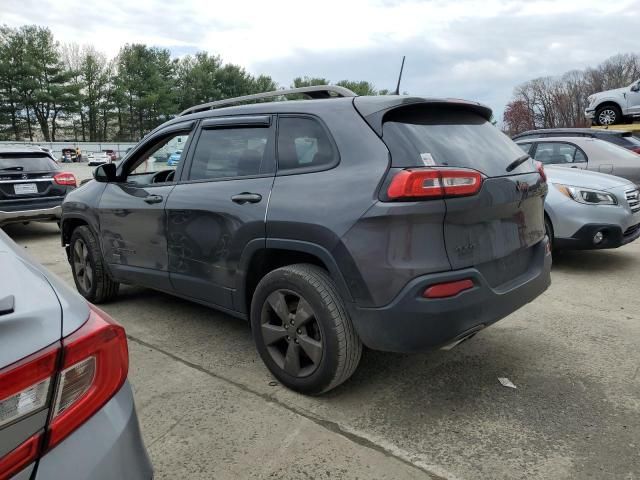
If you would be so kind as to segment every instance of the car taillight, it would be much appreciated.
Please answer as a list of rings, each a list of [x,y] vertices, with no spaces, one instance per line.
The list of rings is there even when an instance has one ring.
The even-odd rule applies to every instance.
[[[127,378],[128,370],[128,347],[124,329],[98,308],[91,306],[89,318],[78,330],[62,340],[0,371],[0,427],[18,420],[50,406],[49,421],[41,447],[40,435],[32,437],[0,459],[0,479],[8,478],[36,459],[38,455],[50,450],[86,421],[112,398],[119,390]]]
[[[547,178],[546,173],[544,169],[544,165],[540,162],[539,161],[535,161],[536,168],[541,177],[544,182],[547,182]]]
[[[128,351],[125,330],[114,322],[107,314],[93,306],[89,318],[81,328],[63,340],[63,361],[58,381],[48,433],[47,449],[54,447],[88,419],[106,403],[120,388],[126,379],[128,371]]]
[[[0,459],[0,480],[4,480],[9,478],[21,471],[23,468],[31,463],[37,458],[40,446],[42,434],[41,433],[37,433],[21,444],[16,448]]]
[[[59,185],[68,186],[72,186],[77,187],[77,180],[74,174],[69,172],[63,172],[56,174],[53,178],[54,182]]]
[[[56,343],[0,371],[0,427],[32,413],[46,406],[49,393],[49,388],[57,367],[57,361],[60,345]]]
[[[640,154],[640,147],[633,147],[635,148],[630,149],[634,152]]]
[[[0,370],[0,428],[6,425],[46,408],[56,371],[60,349],[60,343],[58,342],[18,362]],[[41,434],[37,434],[21,444],[0,459],[0,479],[9,478],[37,458]]]
[[[437,198],[474,195],[479,191],[482,185],[483,177],[481,173],[468,169],[440,168],[417,168],[401,170],[395,175],[387,188],[387,195],[391,200],[412,199]]]

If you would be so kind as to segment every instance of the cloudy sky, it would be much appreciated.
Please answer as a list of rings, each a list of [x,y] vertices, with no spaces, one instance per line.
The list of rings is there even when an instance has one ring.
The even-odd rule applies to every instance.
[[[344,79],[369,80],[378,88],[394,88],[402,54],[407,56],[402,89],[414,94],[461,97],[481,101],[491,106],[499,117],[516,84],[538,76],[553,75],[595,64],[616,53],[640,52],[640,0],[448,0],[317,0],[313,1],[243,0],[224,1],[210,0],[0,0],[0,23],[16,26],[33,23],[48,26],[59,41],[91,44],[112,56],[124,43],[138,42],[169,48],[175,56],[204,50],[221,55],[225,61],[239,63],[253,73],[270,75],[283,87],[298,75],[322,76],[334,81]]]

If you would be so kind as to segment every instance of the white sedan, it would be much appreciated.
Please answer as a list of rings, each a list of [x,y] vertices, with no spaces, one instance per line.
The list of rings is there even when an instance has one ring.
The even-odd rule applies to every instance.
[[[111,157],[107,153],[103,152],[99,152],[95,153],[88,153],[88,166],[98,166],[107,163],[111,163],[112,161]]]

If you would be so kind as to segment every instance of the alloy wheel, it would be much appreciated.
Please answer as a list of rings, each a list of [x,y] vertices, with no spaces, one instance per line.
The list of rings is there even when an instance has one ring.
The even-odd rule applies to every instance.
[[[93,284],[93,270],[89,258],[89,251],[86,244],[82,239],[78,238],[74,243],[73,254],[73,260],[75,275],[78,283],[85,292],[89,292]]]
[[[616,120],[617,114],[614,110],[610,109],[604,109],[606,110],[601,111],[598,117],[598,120],[601,125],[609,125],[614,124]]]
[[[288,374],[295,377],[305,377],[312,374],[318,367],[322,358],[324,347],[319,324],[314,312],[308,302],[300,295],[289,290],[280,289],[273,292],[269,295],[263,305],[261,315],[261,332],[263,341],[273,361]]]

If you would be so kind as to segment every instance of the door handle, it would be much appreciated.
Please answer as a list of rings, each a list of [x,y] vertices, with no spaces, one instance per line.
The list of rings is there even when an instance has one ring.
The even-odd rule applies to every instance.
[[[149,204],[153,204],[160,203],[163,201],[163,197],[159,195],[148,195],[148,196],[144,198],[144,201]]]
[[[262,197],[260,194],[252,193],[248,192],[244,192],[239,194],[233,195],[231,198],[232,201],[239,204],[252,203],[257,203],[261,201]]]
[[[576,166],[572,166],[569,168],[579,168]]]

